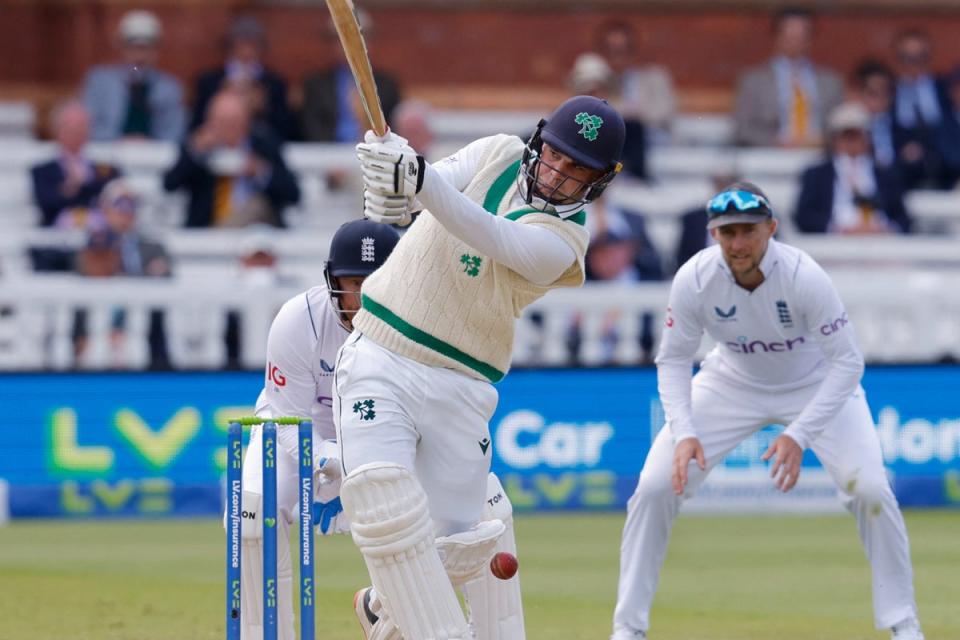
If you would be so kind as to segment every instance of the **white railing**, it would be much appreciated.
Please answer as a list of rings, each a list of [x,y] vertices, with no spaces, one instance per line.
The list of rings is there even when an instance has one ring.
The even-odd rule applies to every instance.
[[[167,343],[172,365],[179,368],[219,368],[226,364],[225,330],[228,311],[236,311],[241,319],[242,366],[253,368],[263,366],[267,330],[278,307],[303,286],[246,286],[241,280],[180,278],[167,281],[122,279],[98,280],[67,276],[30,276],[0,285],[0,369],[143,368],[149,365],[148,328],[151,309],[164,310]],[[669,289],[668,282],[631,285],[594,284],[580,289],[555,291],[533,305],[517,324],[514,362],[518,365],[635,364],[645,360],[640,346],[644,315],[649,315],[655,350]],[[846,304],[866,357],[873,362],[926,362],[960,357],[960,274],[955,270],[908,270],[879,267],[868,271],[835,269],[831,273]],[[83,359],[76,363],[72,335],[74,315],[77,308],[87,309],[88,342]],[[117,309],[125,310],[126,321],[122,339],[111,329]],[[579,338],[575,354],[568,348],[573,325]],[[711,345],[704,341],[701,354]]]

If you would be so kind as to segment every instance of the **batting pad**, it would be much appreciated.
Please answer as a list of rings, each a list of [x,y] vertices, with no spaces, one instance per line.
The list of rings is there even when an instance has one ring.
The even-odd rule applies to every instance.
[[[241,550],[241,640],[263,640],[263,541],[261,535],[243,539]],[[278,519],[277,552],[278,565],[277,578],[277,618],[278,640],[295,640],[294,628],[293,583],[290,549],[289,525],[282,517]]]
[[[497,578],[487,569],[463,585],[463,591],[469,607],[471,623],[476,640],[525,640],[525,633],[519,574],[505,581]],[[484,507],[483,517],[488,520],[500,520],[506,529],[499,538],[493,552],[508,552],[516,556],[517,552],[513,525],[512,506],[496,474],[490,473],[488,477],[487,498]]]
[[[428,509],[427,497],[418,480],[404,467],[390,463],[371,463],[354,469],[343,482],[341,492],[342,504],[350,519],[353,539],[363,555],[374,587],[385,611],[407,640],[468,640],[466,620],[434,544],[433,526]]]
[[[443,565],[453,585],[459,586],[476,577],[483,571],[489,571],[488,565],[495,551],[497,543],[507,528],[500,520],[484,520],[468,531],[437,538],[435,543]]]

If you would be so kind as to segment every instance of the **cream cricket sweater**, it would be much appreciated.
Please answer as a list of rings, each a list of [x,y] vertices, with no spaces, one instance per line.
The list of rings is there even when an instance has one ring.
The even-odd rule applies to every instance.
[[[511,209],[510,203],[517,196],[517,180],[524,144],[518,137],[503,135],[494,137],[481,164],[482,168],[462,192],[491,213],[522,223],[546,227],[563,238],[574,251],[577,259],[557,280],[546,286],[538,286],[505,266],[480,254],[449,232],[429,211],[423,211],[381,268],[365,280],[362,290],[362,308],[354,318],[354,327],[385,348],[429,366],[453,368],[477,378],[497,383],[509,369],[514,338],[514,324],[524,308],[553,288],[581,286],[584,279],[583,263],[589,235],[584,228],[584,211],[564,220],[554,213],[525,208]]]

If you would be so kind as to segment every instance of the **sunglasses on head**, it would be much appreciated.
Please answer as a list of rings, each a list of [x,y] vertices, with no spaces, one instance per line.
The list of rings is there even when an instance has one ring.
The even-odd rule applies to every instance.
[[[764,208],[768,211],[772,210],[769,202],[762,196],[743,190],[733,190],[722,192],[710,200],[707,205],[707,212],[712,215],[716,215],[724,213],[728,210],[731,205],[738,211],[745,212],[760,208]]]

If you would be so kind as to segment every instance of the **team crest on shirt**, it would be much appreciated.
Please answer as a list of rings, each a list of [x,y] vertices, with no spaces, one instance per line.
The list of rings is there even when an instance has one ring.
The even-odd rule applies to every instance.
[[[793,327],[793,322],[790,310],[786,301],[782,300],[779,300],[775,302],[779,321],[784,328],[789,328]]]
[[[470,277],[477,277],[479,274],[482,261],[481,257],[468,254],[465,253],[460,256],[459,261],[462,266],[464,272]]]
[[[375,403],[374,399],[366,399],[355,403],[352,408],[354,414],[358,414],[361,421],[371,421],[375,419],[376,413],[374,409]]]
[[[737,308],[735,304],[728,309],[729,310],[724,310],[719,307],[715,306],[714,308],[717,318],[718,322],[726,322],[737,321],[737,318],[735,316]]]

